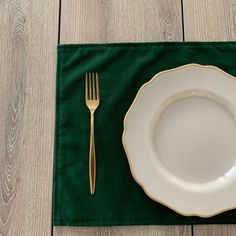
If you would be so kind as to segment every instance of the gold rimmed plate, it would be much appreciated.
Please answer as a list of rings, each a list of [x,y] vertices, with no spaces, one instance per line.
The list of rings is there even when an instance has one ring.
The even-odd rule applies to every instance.
[[[135,179],[143,188],[146,194],[152,199],[165,205],[179,213],[188,216],[192,215],[204,217],[209,217],[230,209],[236,208],[236,88],[236,81],[234,77],[214,66],[204,66],[196,64],[189,64],[180,67],[158,73],[147,83],[143,85],[139,91],[124,120],[123,144],[126,152],[132,174]]]

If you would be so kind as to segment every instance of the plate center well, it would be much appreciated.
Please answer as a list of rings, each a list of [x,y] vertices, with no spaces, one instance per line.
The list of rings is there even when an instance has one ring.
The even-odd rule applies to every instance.
[[[187,182],[196,183],[206,183],[210,181],[221,180],[227,179],[236,174],[235,166],[236,152],[236,127],[233,109],[227,102],[216,95],[210,94],[206,91],[202,91],[195,93],[191,91],[186,93],[175,95],[168,100],[161,113],[155,119],[154,126],[154,147],[157,153],[157,157],[164,167],[168,171],[173,175]]]

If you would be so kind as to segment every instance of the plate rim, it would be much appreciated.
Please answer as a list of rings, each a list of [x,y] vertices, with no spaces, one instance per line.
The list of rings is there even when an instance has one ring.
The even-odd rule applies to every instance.
[[[156,74],[148,81],[141,86],[136,94],[134,99],[126,113],[123,121],[123,125],[122,142],[125,153],[127,157],[128,163],[130,168],[131,174],[137,184],[142,188],[144,192],[148,197],[154,201],[163,205],[181,215],[191,217],[191,216],[195,216],[203,218],[209,218],[230,210],[236,209],[236,203],[235,206],[222,209],[210,214],[206,214],[190,213],[185,213],[182,211],[178,210],[174,207],[150,195],[147,190],[145,186],[139,181],[131,164],[130,157],[125,142],[125,138],[127,130],[127,121],[129,114],[135,105],[137,101],[145,87],[149,85],[155,81],[153,80],[159,79],[156,77],[159,77],[164,74],[178,70],[179,70],[193,66],[200,68],[208,68],[216,70],[222,73],[231,79],[236,80],[236,76],[234,76],[228,73],[222,69],[214,65],[205,64],[207,65],[205,65],[197,63],[189,63],[180,66],[164,70],[161,71]]]

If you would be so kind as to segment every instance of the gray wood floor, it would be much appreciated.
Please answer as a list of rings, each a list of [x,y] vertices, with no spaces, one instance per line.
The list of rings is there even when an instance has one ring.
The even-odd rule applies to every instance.
[[[0,161],[0,236],[32,236],[39,235],[70,236],[81,235],[85,236],[112,235],[178,236],[211,236],[231,236],[236,235],[236,225],[172,226],[140,226],[118,227],[52,227],[51,222],[52,188],[54,118],[55,102],[56,50],[57,43],[121,42],[130,41],[189,41],[200,40],[204,41],[231,40],[236,40],[236,0],[108,0],[0,0]]]

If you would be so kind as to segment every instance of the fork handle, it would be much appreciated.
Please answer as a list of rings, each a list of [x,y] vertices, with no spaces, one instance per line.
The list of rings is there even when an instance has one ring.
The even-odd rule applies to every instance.
[[[94,112],[91,112],[90,121],[90,144],[89,161],[89,169],[90,187],[90,193],[93,194],[95,193],[95,189],[96,175],[96,163],[95,148],[94,131]]]

